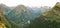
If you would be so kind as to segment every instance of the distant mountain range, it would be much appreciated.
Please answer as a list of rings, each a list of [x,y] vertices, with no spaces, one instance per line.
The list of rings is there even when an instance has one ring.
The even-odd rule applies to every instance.
[[[48,8],[41,7],[41,8],[28,8],[28,7],[26,7],[24,5],[19,5],[15,8],[7,16],[9,20],[16,22],[16,23],[27,22],[27,21],[34,20],[35,17],[39,16],[41,14],[44,12],[50,9]],[[35,10],[34,9],[35,9]],[[34,12],[33,12],[34,11]]]
[[[7,28],[60,28],[60,2],[57,2],[53,8],[47,7],[49,6],[39,7],[40,8],[36,7],[27,7],[23,5],[19,5],[15,7],[9,7],[3,4],[0,4],[0,20],[2,19],[3,24],[5,24]],[[0,23],[1,23],[2,22],[0,22]]]
[[[16,26],[18,25],[20,26],[20,25],[23,25],[24,24],[24,26],[26,26],[26,24],[30,24],[30,21],[33,21],[35,18],[43,14],[43,13],[45,13],[46,11],[50,10],[51,8],[47,6],[44,6],[44,7],[39,7],[39,8],[38,7],[27,7],[23,5],[19,5],[15,7],[9,7],[3,4],[0,4],[0,5],[2,12],[8,19],[12,23],[12,25],[16,25]],[[17,25],[16,24],[17,24]]]

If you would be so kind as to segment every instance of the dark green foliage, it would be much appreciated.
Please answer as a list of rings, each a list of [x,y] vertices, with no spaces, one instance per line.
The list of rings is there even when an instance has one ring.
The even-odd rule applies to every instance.
[[[55,21],[57,20],[50,21],[52,20],[48,20],[40,19],[36,19],[35,21],[31,22],[30,27],[28,28],[60,28],[59,25],[60,27],[60,25],[57,24],[60,23]]]
[[[58,6],[54,6],[50,11],[46,12],[40,16],[35,19],[35,20],[31,22],[30,27],[31,28],[60,28],[60,7]]]

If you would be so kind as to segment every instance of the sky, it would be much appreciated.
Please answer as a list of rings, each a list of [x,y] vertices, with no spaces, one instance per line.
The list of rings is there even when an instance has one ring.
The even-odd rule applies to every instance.
[[[60,0],[0,0],[0,3],[2,3],[10,7],[20,5],[20,4],[23,5],[31,7],[35,7],[46,6],[52,7],[57,3],[55,2],[60,2]]]

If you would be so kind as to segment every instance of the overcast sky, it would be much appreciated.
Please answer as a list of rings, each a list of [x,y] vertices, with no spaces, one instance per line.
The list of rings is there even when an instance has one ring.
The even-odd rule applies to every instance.
[[[0,0],[0,3],[2,3],[6,5],[11,7],[12,6],[16,6],[20,4],[22,4],[26,6],[35,7],[46,6],[54,7],[52,6],[54,6],[56,2],[60,2],[60,0]]]

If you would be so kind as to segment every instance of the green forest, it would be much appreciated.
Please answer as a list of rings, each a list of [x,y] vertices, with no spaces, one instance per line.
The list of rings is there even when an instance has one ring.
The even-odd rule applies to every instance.
[[[19,5],[15,8],[12,11],[10,10],[10,8],[8,7],[9,10],[7,10],[7,5],[6,8],[2,7],[2,5],[0,5],[0,28],[2,27],[2,28],[60,28],[60,2],[58,2],[54,5],[54,7],[51,8],[49,8],[49,10],[44,12],[42,12],[40,11],[40,12],[38,12],[38,14],[32,13],[32,12],[30,12],[30,10],[27,9],[28,8],[22,5]],[[3,10],[2,8],[6,9],[6,10]],[[7,11],[7,13],[4,12]],[[8,11],[10,12],[8,13]],[[16,9],[18,9],[16,10]],[[5,6],[5,5],[4,6]],[[10,11],[11,11],[11,12]],[[7,14],[8,13],[8,14]]]

